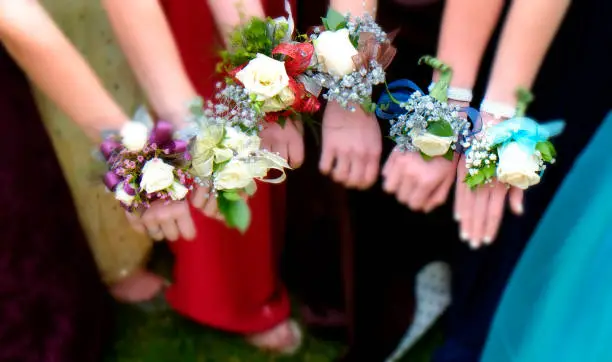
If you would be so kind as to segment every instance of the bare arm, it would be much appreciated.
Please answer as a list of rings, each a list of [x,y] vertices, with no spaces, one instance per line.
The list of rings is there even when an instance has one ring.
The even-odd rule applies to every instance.
[[[504,0],[447,0],[444,11],[438,46],[438,58],[453,68],[452,86],[461,88],[472,89],[476,80],[483,55],[491,36],[499,20]]]
[[[491,76],[488,86],[486,96],[487,100],[513,105],[517,104],[515,93],[518,87],[531,88],[546,53],[559,27],[570,4],[570,0],[514,0],[507,19],[497,51]]]
[[[104,0],[103,3],[120,44],[140,84],[144,89],[152,106],[161,118],[171,121],[181,127],[188,112],[188,103],[197,97],[197,93],[186,72],[182,63],[179,52],[168,23],[158,0]]]
[[[97,138],[102,130],[119,129],[128,118],[103,87],[97,77],[75,48],[69,42],[38,2],[26,0],[0,0],[0,37],[6,48],[34,83],[73,120],[81,126],[90,137]]]
[[[227,38],[234,28],[242,22],[254,17],[264,18],[265,16],[264,10],[261,1],[257,0],[207,0],[210,8],[215,19],[219,33],[223,36],[223,40],[227,42]]]
[[[353,16],[361,16],[366,13],[371,15],[375,18],[378,1],[376,0],[330,0],[330,7],[335,10],[343,14],[349,13]]]

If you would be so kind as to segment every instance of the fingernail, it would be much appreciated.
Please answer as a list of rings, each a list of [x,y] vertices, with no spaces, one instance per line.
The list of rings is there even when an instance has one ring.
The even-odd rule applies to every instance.
[[[492,243],[493,240],[492,237],[488,236],[486,237],[484,237],[483,242],[488,245]]]
[[[519,215],[522,215],[524,212],[524,208],[522,204],[519,204],[517,208],[517,211]]]
[[[456,213],[454,215],[454,219],[457,223],[458,222],[461,220],[460,214]]]
[[[469,241],[469,235],[466,233],[462,231],[460,235],[460,239],[463,241]]]
[[[476,240],[472,240],[471,239],[470,244],[471,249],[475,250],[479,248],[479,242]]]

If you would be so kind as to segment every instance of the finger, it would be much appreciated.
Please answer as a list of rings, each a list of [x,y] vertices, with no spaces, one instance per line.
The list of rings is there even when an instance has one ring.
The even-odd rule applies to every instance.
[[[283,142],[279,143],[276,143],[271,146],[272,148],[272,152],[276,153],[284,159],[289,161],[288,147],[287,143]]]
[[[334,160],[336,157],[336,153],[334,149],[330,149],[329,147],[324,147],[322,151],[322,152],[319,164],[319,168],[321,173],[325,175],[327,175],[332,171],[333,163],[334,165]]]
[[[348,178],[349,173],[351,165],[350,160],[347,154],[344,154],[337,157],[335,166],[332,172],[332,177],[336,182],[341,183],[345,183]]]
[[[489,184],[477,190],[473,211],[474,216],[473,216],[470,229],[467,231],[470,235],[470,246],[475,249],[480,247],[484,237],[485,226],[492,189]]]
[[[146,233],[146,227],[141,218],[141,217],[138,216],[126,211],[125,213],[128,221],[133,229],[138,232],[144,234]]]
[[[347,187],[362,188],[364,187],[365,181],[364,177],[365,171],[365,166],[363,160],[358,158],[355,158],[351,160],[349,175],[348,173],[346,184]]]
[[[497,183],[495,187],[491,191],[486,218],[485,229],[483,236],[483,243],[489,245],[495,240],[503,217],[505,200],[507,193],[507,187],[501,183]]]
[[[304,160],[304,144],[302,136],[301,136],[296,129],[296,137],[292,138],[291,137],[292,141],[288,143],[288,155],[291,168],[299,168],[303,164]]]
[[[404,176],[399,187],[398,191],[396,192],[396,196],[399,202],[409,207],[410,197],[414,189],[415,184],[413,179],[410,177],[406,177]]]
[[[198,187],[194,192],[192,195],[191,199],[191,203],[195,209],[203,209],[210,196],[208,187]]]
[[[217,199],[216,196],[212,195],[211,196],[209,200],[202,211],[208,217],[212,218],[216,218],[218,213]]]
[[[421,211],[426,203],[432,195],[433,191],[438,184],[433,184],[425,182],[416,182],[413,190],[410,195],[409,199],[409,203],[410,207],[413,211]]]
[[[371,156],[367,158],[366,163],[364,167],[364,172],[362,182],[360,189],[366,189],[370,187],[378,180],[379,168],[380,167],[379,163],[380,159],[376,156]]]
[[[387,176],[389,172],[393,169],[396,162],[397,162],[398,156],[397,157],[398,152],[396,151],[392,151],[384,165],[382,171],[382,176],[385,177]]]
[[[514,214],[519,216],[523,215],[524,211],[524,190],[518,188],[512,187],[509,192],[509,202],[511,210]]]
[[[165,236],[166,239],[170,241],[176,241],[179,237],[179,231],[177,223],[175,218],[173,217],[169,217],[160,222],[160,226],[162,231]]]
[[[160,241],[164,239],[164,234],[160,225],[158,221],[152,218],[147,218],[143,220],[147,230],[148,235],[153,239],[157,241]]]
[[[388,168],[386,177],[384,175],[383,188],[384,191],[390,194],[395,194],[401,186],[402,178],[403,173],[400,167],[400,163],[394,161],[392,166]]]
[[[424,204],[423,210],[425,213],[429,213],[439,206],[445,203],[447,199],[454,181],[455,181],[455,175],[451,174],[443,180],[433,192],[431,196],[425,205]]]
[[[467,210],[462,210],[462,208],[466,208],[467,196],[470,191],[468,186],[464,182],[467,172],[464,159],[462,158],[459,163],[457,167],[457,172],[455,192],[454,209],[454,217],[455,221],[459,222],[461,220],[463,212],[467,214]]]
[[[196,234],[195,224],[194,223],[190,213],[188,204],[185,203],[183,212],[183,216],[177,217],[176,222],[180,236],[187,240],[191,240],[195,238]]]

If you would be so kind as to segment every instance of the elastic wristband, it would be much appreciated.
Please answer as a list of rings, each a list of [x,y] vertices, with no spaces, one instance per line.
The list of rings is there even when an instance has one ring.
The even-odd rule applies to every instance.
[[[496,118],[511,118],[515,116],[516,112],[516,107],[512,105],[506,103],[491,101],[485,99],[481,104],[480,111],[488,113],[492,115]]]
[[[447,92],[447,97],[452,100],[463,102],[472,102],[473,96],[472,89],[463,88],[450,86]],[[436,83],[432,82],[429,87],[428,90],[431,92],[434,87]]]

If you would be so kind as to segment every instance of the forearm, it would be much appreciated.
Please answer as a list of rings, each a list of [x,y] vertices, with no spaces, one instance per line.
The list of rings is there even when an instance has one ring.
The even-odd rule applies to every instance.
[[[445,6],[439,40],[437,58],[452,67],[453,73],[452,86],[461,88],[472,89],[476,80],[482,58],[488,43],[497,24],[504,4],[504,0],[447,0]],[[435,74],[434,79],[438,79]]]
[[[69,117],[83,128],[90,137],[97,138],[102,130],[119,129],[127,118],[121,109],[112,99],[103,87],[97,77],[75,48],[69,42],[38,2],[13,1],[0,2],[0,37],[6,48],[22,68],[33,83],[43,91]]]
[[[229,35],[235,28],[237,26],[253,17],[265,18],[265,13],[261,1],[257,0],[207,0],[216,23],[219,32],[222,36],[227,46],[228,44],[227,40]]]
[[[146,93],[150,103],[159,117],[172,122],[177,126],[182,127],[188,114],[188,104],[197,97],[197,93],[186,72],[170,28],[158,0],[104,0],[103,4],[121,46],[140,84]]]
[[[376,16],[376,12],[378,1],[376,0],[330,0],[330,7],[335,10],[343,14],[349,14],[356,17],[361,16],[367,13],[374,17]]]
[[[535,79],[548,49],[559,27],[570,4],[570,0],[515,0],[510,10],[497,51],[486,94],[487,100],[513,105],[516,104],[516,90],[520,87],[530,89]]]

